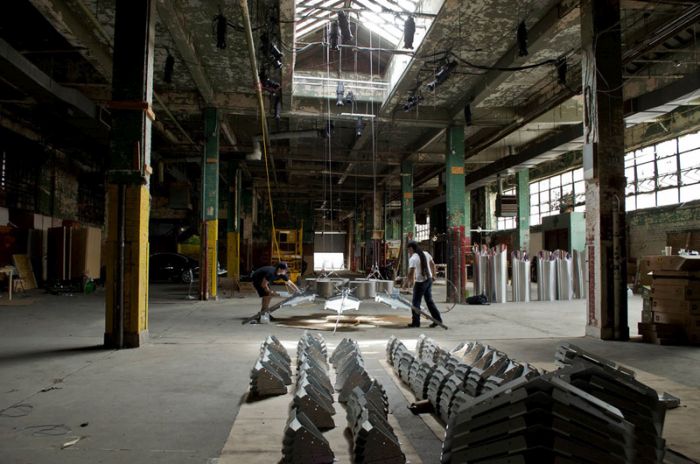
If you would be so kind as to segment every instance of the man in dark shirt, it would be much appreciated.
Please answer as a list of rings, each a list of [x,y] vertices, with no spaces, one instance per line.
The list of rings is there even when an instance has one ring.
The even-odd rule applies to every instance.
[[[270,284],[277,279],[281,279],[285,281],[285,285],[290,288],[295,292],[300,291],[294,283],[290,282],[287,274],[288,270],[288,265],[284,262],[280,262],[273,266],[265,266],[258,269],[252,274],[252,282],[258,294],[262,299],[261,309],[260,311],[261,315],[268,313],[270,303],[272,296],[279,295],[270,288]]]

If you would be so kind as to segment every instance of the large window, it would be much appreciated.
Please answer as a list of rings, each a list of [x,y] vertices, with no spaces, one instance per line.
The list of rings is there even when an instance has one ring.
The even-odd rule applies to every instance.
[[[516,228],[517,224],[517,217],[497,217],[497,230],[507,230]],[[516,191],[515,187],[503,190],[503,195],[516,195]]]
[[[626,210],[630,211],[638,209],[670,205],[700,199],[700,132],[696,132],[630,152],[625,155],[625,174],[627,178],[626,199]]]
[[[530,226],[541,224],[543,217],[557,215],[571,207],[576,211],[585,211],[585,183],[583,179],[583,168],[578,168],[530,183]]]
[[[415,240],[419,242],[424,240],[428,240],[430,237],[430,218],[428,215],[426,218],[426,224],[416,224],[415,226],[416,232],[415,236]]]

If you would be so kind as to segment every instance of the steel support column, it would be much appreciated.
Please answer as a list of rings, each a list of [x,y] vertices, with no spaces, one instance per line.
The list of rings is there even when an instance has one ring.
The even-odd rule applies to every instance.
[[[204,122],[205,144],[202,161],[201,198],[200,261],[200,300],[206,300],[217,297],[217,268],[218,258],[217,254],[218,238],[218,201],[219,179],[219,111],[215,108],[205,108],[204,113]]]
[[[624,137],[620,19],[620,0],[582,0],[581,7],[582,69],[584,105],[584,174],[586,181],[586,236],[589,274],[587,334],[604,339],[625,340],[630,337],[627,318],[625,208]]]
[[[408,274],[408,254],[406,250],[406,243],[414,238],[415,228],[414,200],[413,193],[413,185],[414,167],[411,161],[406,160],[401,163],[401,187],[402,191],[401,202],[401,243],[402,255],[401,270],[404,276]]]
[[[227,266],[228,276],[236,281],[240,281],[240,255],[241,203],[242,171],[239,167],[237,162],[229,162],[228,175],[229,184],[228,195],[227,234]]]
[[[445,180],[448,245],[449,251],[448,256],[447,279],[455,285],[448,285],[448,299],[461,303],[465,301],[466,274],[464,249],[465,245],[465,221],[466,217],[465,198],[464,155],[464,126],[456,126],[448,129],[447,136]]]
[[[110,153],[107,176],[107,231],[105,260],[107,273],[106,286],[106,319],[104,339],[106,347],[138,347],[148,339],[148,227],[150,208],[149,177],[150,173],[154,43],[155,37],[155,2],[150,0],[135,2],[128,0],[116,0],[112,94],[112,129],[110,135]]]
[[[529,248],[530,236],[530,213],[529,170],[525,169],[516,173],[517,195],[517,232],[515,248],[527,252]]]

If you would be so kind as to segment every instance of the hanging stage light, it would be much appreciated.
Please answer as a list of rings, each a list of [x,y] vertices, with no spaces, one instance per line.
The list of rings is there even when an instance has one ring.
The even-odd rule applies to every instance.
[[[472,124],[472,114],[471,110],[470,103],[467,103],[464,108],[465,127],[466,126],[471,126]]]
[[[332,134],[334,130],[334,125],[333,121],[326,121],[325,125],[324,132],[323,131],[324,138],[329,138]]]
[[[224,49],[227,47],[226,38],[228,23],[227,18],[220,12],[216,17],[215,15],[213,22],[214,22],[216,39],[216,47],[220,49]]]
[[[348,91],[346,95],[345,96],[344,101],[345,105],[353,106],[355,99],[354,94],[352,91]]]
[[[261,83],[261,86],[263,90],[273,94],[279,91],[281,87],[280,83],[272,79],[268,78],[267,74],[264,68],[261,68],[259,75],[259,79]]]
[[[344,84],[341,80],[337,85],[336,92],[337,99],[336,104],[336,106],[344,106],[344,95],[345,93]]]
[[[358,117],[356,123],[355,130],[355,134],[358,138],[362,135],[364,127],[364,123],[362,117]]]
[[[273,104],[274,112],[274,119],[278,121],[278,123],[281,119],[282,101],[280,93],[279,92],[274,94],[274,106]]]
[[[404,49],[413,49],[413,44],[416,27],[414,18],[410,15],[406,20],[404,24]]]
[[[163,79],[167,83],[171,83],[174,70],[175,58],[171,55],[170,50],[166,48],[168,54],[165,61]]]
[[[561,57],[557,60],[556,64],[558,83],[563,86],[566,86],[567,82],[567,76],[568,66],[567,62],[566,57]]]
[[[349,44],[353,41],[353,36],[350,27],[348,16],[346,12],[342,10],[338,10],[338,23],[340,30],[342,41],[345,44]]]
[[[338,21],[333,21],[328,23],[327,35],[327,39],[330,49],[336,51],[338,50],[339,34]]]
[[[437,69],[434,80],[427,84],[428,90],[433,91],[446,80],[457,65],[457,61],[452,61],[444,64]]]
[[[403,106],[404,111],[407,112],[411,110],[417,106],[423,99],[422,95],[413,95],[409,97],[407,101]]]
[[[521,21],[518,26],[517,30],[517,34],[516,36],[518,45],[519,53],[518,53],[520,57],[528,55],[528,33],[526,25],[524,21]]]

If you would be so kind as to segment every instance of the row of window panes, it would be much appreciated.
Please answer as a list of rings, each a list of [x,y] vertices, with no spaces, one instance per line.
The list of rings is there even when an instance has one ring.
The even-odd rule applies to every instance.
[[[425,224],[416,224],[416,230],[415,241],[421,241],[426,240],[430,238],[430,222],[428,217]]]
[[[627,153],[625,157],[625,173],[628,183],[626,189],[626,211],[631,210],[676,204],[700,199],[700,131]],[[561,213],[557,205],[562,195],[574,194],[574,211],[585,211],[585,186],[582,167],[571,171],[530,183],[530,225],[540,225],[543,217]],[[516,227],[515,218],[497,218],[497,230],[511,229]]]

